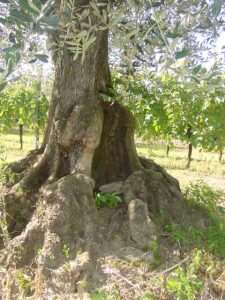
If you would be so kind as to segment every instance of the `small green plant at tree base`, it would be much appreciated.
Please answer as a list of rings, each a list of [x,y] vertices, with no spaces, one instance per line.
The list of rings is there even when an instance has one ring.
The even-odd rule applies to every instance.
[[[171,273],[167,279],[166,285],[168,292],[170,292],[176,296],[176,299],[183,300],[195,300],[198,293],[201,289],[203,284],[201,280],[198,276],[198,271],[201,265],[202,256],[202,252],[199,250],[197,250],[193,252],[191,263],[188,265],[186,269],[183,267],[179,267],[174,271]]]
[[[200,288],[201,288],[202,284],[201,280],[196,277],[196,275],[193,275],[193,277],[189,278],[185,270],[181,267],[180,267],[173,272],[171,276],[167,281],[167,290],[172,293],[176,295],[176,299],[183,300],[192,300],[196,299],[196,295]]]
[[[151,267],[155,268],[162,264],[164,259],[164,258],[159,248],[159,242],[157,241],[157,237],[155,236],[152,237],[154,238],[150,241],[149,245],[149,249],[151,250],[153,257],[154,258],[150,264],[151,264]]]
[[[202,228],[192,223],[178,224],[174,223],[170,223],[165,226],[166,231],[170,234],[171,238],[176,242],[182,247],[189,249],[193,247],[200,249],[204,249],[209,252],[221,259],[225,259],[225,217],[224,212],[220,211],[220,206],[223,196],[222,192],[215,191],[204,183],[202,182],[198,182],[187,187],[185,191],[185,195],[189,203],[193,207],[201,207],[205,213],[205,218],[208,218],[209,222],[209,226]]]
[[[17,197],[24,197],[28,195],[31,191],[30,189],[26,188],[23,186],[19,186],[19,187],[16,191],[15,193]]]
[[[120,300],[121,298],[115,286],[113,285],[109,291],[100,290],[95,293],[91,296],[91,300]]]
[[[155,298],[154,294],[148,293],[147,294],[137,299],[138,300],[154,300]]]
[[[64,244],[63,249],[63,253],[65,258],[68,259],[70,255],[69,253],[70,249],[66,244]]]
[[[159,245],[158,240],[157,242],[157,237],[155,236],[154,235],[151,241],[150,240],[149,248],[153,251],[151,252],[156,253],[158,251]]]
[[[15,277],[18,284],[22,292],[22,294],[23,298],[27,297],[30,289],[32,286],[32,281],[30,277],[22,272],[18,272]]]
[[[54,254],[52,252],[48,252],[47,255],[48,256],[50,260],[54,260],[55,258]]]
[[[107,300],[107,293],[104,291],[100,291],[96,292],[96,293],[92,295],[91,299],[94,300]]]
[[[98,209],[103,208],[101,207],[115,208],[119,206],[122,202],[122,200],[120,196],[115,193],[97,193],[96,198],[96,204]]]

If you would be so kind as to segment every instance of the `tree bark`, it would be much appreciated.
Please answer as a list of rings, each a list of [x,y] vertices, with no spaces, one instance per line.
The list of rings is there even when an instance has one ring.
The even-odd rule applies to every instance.
[[[137,155],[134,140],[135,121],[132,115],[128,110],[117,103],[107,103],[102,102],[101,104],[103,112],[103,126],[99,148],[96,149],[93,159],[92,170],[92,176],[95,180],[97,187],[104,184],[117,181],[124,180],[132,173],[136,170],[141,169],[141,165]]]
[[[190,143],[189,142],[188,149],[187,164],[187,168],[189,168],[191,163],[192,157],[192,155],[193,145]]]
[[[192,126],[190,125],[188,125],[187,132],[186,134],[189,142],[188,145],[188,150],[187,163],[186,167],[189,168],[191,163],[192,157],[192,152],[193,146],[191,142],[190,141],[191,138],[193,133],[192,132]]]
[[[24,149],[23,148],[23,125],[21,124],[19,124],[19,130],[20,144],[20,150]]]
[[[167,145],[166,150],[166,157],[170,156],[169,155],[170,147],[171,146]]]
[[[221,150],[219,150],[219,160],[220,164],[222,161],[223,151]]]

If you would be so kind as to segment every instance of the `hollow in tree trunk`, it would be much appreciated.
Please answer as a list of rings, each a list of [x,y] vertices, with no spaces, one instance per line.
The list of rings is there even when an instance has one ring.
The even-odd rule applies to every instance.
[[[41,150],[32,152],[24,159],[10,166],[17,182],[5,196],[5,207],[9,217],[9,230],[13,238],[7,248],[9,252],[3,258],[13,279],[18,270],[26,270],[30,264],[35,271],[34,280],[39,289],[29,290],[27,294],[58,296],[79,295],[78,299],[85,298],[85,293],[93,290],[96,283],[95,274],[98,273],[98,278],[104,277],[96,266],[97,259],[104,255],[112,255],[116,245],[108,237],[115,234],[120,242],[120,248],[133,247],[145,248],[157,233],[157,220],[160,216],[161,224],[172,220],[179,221],[189,218],[190,211],[180,191],[179,183],[164,170],[153,162],[137,156],[134,141],[135,122],[131,113],[117,102],[103,102],[100,93],[108,93],[108,87],[113,88],[108,63],[108,31],[98,31],[96,35],[96,42],[87,50],[83,63],[79,58],[75,61],[72,54],[66,49],[62,52],[54,53],[53,59],[55,64],[55,79],[46,130]],[[97,209],[95,203],[95,191],[115,192],[122,197],[122,204],[117,213],[113,210],[105,214]],[[9,299],[18,299],[18,287],[12,279]]]

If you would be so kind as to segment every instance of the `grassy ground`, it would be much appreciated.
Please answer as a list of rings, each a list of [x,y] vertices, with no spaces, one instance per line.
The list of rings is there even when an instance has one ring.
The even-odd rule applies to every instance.
[[[202,180],[216,189],[220,189],[225,190],[225,162],[221,163],[218,162],[218,153],[199,152],[196,148],[193,152],[193,160],[189,169],[186,168],[186,163],[187,149],[184,147],[174,148],[170,150],[169,157],[166,157],[165,151],[165,147],[153,145],[147,145],[143,143],[138,143],[137,148],[138,154],[152,159],[157,163],[165,167],[168,172],[179,180],[182,188],[183,188],[191,182],[195,182],[198,180]],[[0,133],[0,154],[8,163],[23,158],[34,146],[34,136],[29,133],[25,133],[23,139],[24,141],[22,150],[20,150],[19,135],[17,130],[11,130],[10,132]]]
[[[153,159],[157,163],[165,167],[168,172],[179,180],[182,188],[191,182],[202,180],[216,189],[220,189],[225,190],[225,165],[224,161],[221,163],[218,162],[218,154],[216,153],[201,152],[197,149],[193,149],[193,159],[191,163],[191,167],[187,170],[186,165],[187,149],[184,147],[174,148],[170,150],[169,157],[166,157],[165,148],[161,146],[141,144],[136,144],[139,155],[147,157]]]
[[[21,151],[20,148],[19,135],[17,130],[12,130],[9,132],[1,132],[0,135],[0,152],[1,156],[5,158],[7,162],[10,162],[18,160],[22,158],[26,155],[28,151],[32,150],[34,147],[34,136],[30,133],[24,133],[23,138],[23,148]]]

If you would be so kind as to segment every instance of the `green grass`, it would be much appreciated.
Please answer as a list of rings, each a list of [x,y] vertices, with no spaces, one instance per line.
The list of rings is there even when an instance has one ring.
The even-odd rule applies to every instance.
[[[186,169],[186,165],[187,149],[184,147],[174,148],[170,150],[169,157],[166,158],[165,147],[161,146],[142,144],[138,143],[137,146],[137,150],[140,155],[153,159],[157,163],[166,168],[168,172],[179,180],[182,188],[183,188],[191,182],[195,182],[200,179],[204,181],[208,184],[218,189],[225,189],[225,163],[223,162],[222,164],[218,162],[218,153],[199,152],[198,148],[193,150],[193,158],[190,169]],[[20,150],[19,135],[18,130],[14,129],[7,132],[0,132],[0,154],[6,158],[6,162],[10,162],[18,160],[24,157],[28,152],[34,148],[34,138],[33,134],[25,132],[23,139],[24,141],[22,150]]]
[[[137,144],[137,150],[139,155],[147,157],[153,159],[157,163],[166,168],[168,172],[179,180],[183,189],[189,182],[196,181],[200,179],[204,181],[208,184],[218,189],[225,189],[225,162],[219,163],[218,158],[218,153],[201,152],[197,149],[193,149],[193,158],[189,169],[186,168],[187,159],[187,148],[184,147],[174,148],[170,150],[169,157],[166,157],[166,151],[165,147],[161,146],[141,144]]]
[[[18,130],[14,129],[13,129],[9,131],[11,132],[1,132],[0,135],[0,147],[1,155],[5,156],[6,160],[6,162],[10,162],[18,160],[24,157],[30,150],[34,149],[34,135],[30,133],[25,132],[23,136],[23,148],[24,149],[20,150],[20,146],[19,135]]]

